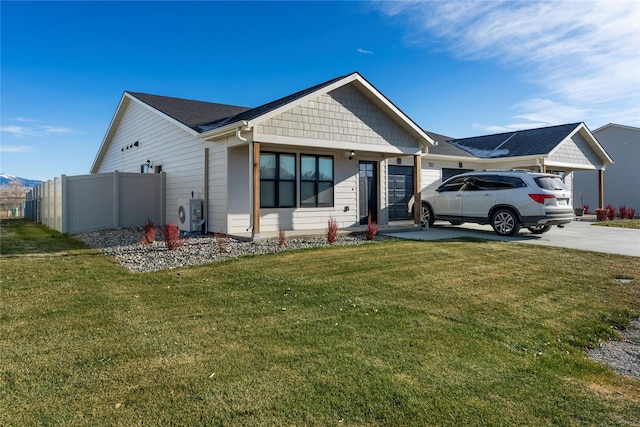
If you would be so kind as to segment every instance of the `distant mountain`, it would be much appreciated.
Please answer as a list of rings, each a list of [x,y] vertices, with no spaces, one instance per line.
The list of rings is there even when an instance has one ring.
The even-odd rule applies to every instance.
[[[16,180],[20,180],[24,187],[28,187],[30,188],[39,185],[42,181],[38,180],[34,180],[22,178],[7,174],[3,173],[0,173],[0,185],[8,185],[12,181]]]

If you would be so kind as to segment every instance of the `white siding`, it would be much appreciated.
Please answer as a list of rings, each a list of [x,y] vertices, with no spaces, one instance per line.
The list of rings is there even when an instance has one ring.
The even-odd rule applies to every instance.
[[[140,166],[150,160],[154,166],[161,165],[166,175],[166,222],[177,223],[178,199],[203,198],[204,178],[204,149],[207,145],[195,136],[171,123],[161,116],[136,102],[132,102],[127,106],[97,173],[110,172],[116,170],[123,172],[140,172]],[[138,146],[131,146],[138,141]]]

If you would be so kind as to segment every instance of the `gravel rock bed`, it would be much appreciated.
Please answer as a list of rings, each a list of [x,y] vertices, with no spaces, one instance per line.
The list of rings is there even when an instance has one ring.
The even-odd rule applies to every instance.
[[[193,234],[185,236],[183,245],[176,250],[168,250],[163,240],[162,230],[157,232],[156,241],[151,244],[142,244],[143,228],[126,228],[76,234],[75,238],[109,256],[113,257],[122,265],[133,272],[141,273],[209,263],[244,256],[280,252],[288,250],[330,246],[325,236],[286,239],[286,246],[281,246],[278,240],[242,241],[230,237],[218,239],[214,236],[209,235]],[[377,236],[374,241],[367,241],[363,234],[339,235],[335,246],[371,243],[389,238],[382,236]]]
[[[611,341],[602,343],[599,347],[589,351],[589,356],[594,360],[610,367],[620,374],[640,379],[640,319],[635,319],[632,323],[631,327],[621,332],[621,338],[617,341]]]

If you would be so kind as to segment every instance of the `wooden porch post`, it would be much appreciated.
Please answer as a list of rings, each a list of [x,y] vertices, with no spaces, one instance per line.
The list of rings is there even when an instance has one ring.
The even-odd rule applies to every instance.
[[[414,157],[414,210],[413,214],[414,224],[420,225],[421,198],[421,155],[417,153]]]
[[[598,169],[598,199],[599,207],[600,209],[604,209],[604,202],[605,204],[604,197],[604,169],[600,169],[599,171]]]
[[[253,219],[252,238],[260,238],[260,142],[253,141],[253,213],[252,211]]]

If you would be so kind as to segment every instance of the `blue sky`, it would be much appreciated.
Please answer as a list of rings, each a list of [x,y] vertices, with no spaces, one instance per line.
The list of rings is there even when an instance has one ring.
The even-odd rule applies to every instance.
[[[49,179],[61,175],[87,174],[124,91],[133,91],[253,107],[356,70],[424,129],[458,138],[462,137],[582,121],[592,130],[611,122],[640,127],[640,2],[632,1],[436,1],[204,2],[61,2],[1,1],[0,148],[0,171],[29,179]]]

